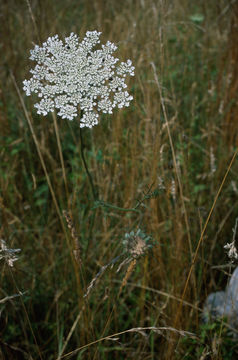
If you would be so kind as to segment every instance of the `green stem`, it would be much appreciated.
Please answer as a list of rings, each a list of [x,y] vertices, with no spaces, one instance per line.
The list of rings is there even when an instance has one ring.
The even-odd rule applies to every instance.
[[[98,198],[98,191],[97,191],[93,182],[93,180],[87,165],[86,160],[84,154],[85,145],[84,145],[82,133],[82,128],[80,128],[80,133],[81,151],[81,156],[85,170],[87,174],[89,180],[93,195],[94,200],[95,202]]]
[[[134,208],[123,208],[107,203],[103,201],[97,201],[96,204],[96,206],[99,206],[106,207],[120,211],[126,211],[124,212],[132,211],[140,214],[142,213],[138,210]]]

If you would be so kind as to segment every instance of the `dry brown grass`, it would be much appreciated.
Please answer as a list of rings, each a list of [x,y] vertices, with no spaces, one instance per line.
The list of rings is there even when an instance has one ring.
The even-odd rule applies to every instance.
[[[1,2],[1,53],[0,132],[2,141],[1,158],[0,196],[1,224],[0,236],[22,249],[22,258],[13,274],[19,289],[31,291],[24,302],[43,359],[59,359],[66,353],[81,347],[80,359],[183,359],[187,349],[179,340],[179,334],[164,337],[157,333],[146,338],[127,329],[156,327],[164,327],[199,333],[201,308],[206,295],[225,282],[222,272],[211,267],[228,261],[223,249],[237,216],[237,195],[230,181],[236,182],[237,160],[228,168],[237,142],[237,71],[236,62],[237,3],[228,6],[226,1],[174,1],[131,0],[121,1],[25,1],[10,0]],[[124,60],[130,57],[136,69],[136,76],[128,84],[134,96],[132,107],[102,119],[100,124],[91,131],[84,131],[85,156],[101,200],[122,208],[133,208],[152,185],[151,192],[160,187],[159,195],[148,197],[139,208],[141,214],[94,206],[91,190],[80,156],[80,138],[77,123],[36,116],[32,99],[25,98],[21,88],[31,66],[28,56],[33,43],[38,43],[57,33],[63,37],[73,31],[83,36],[86,30],[101,30],[103,42],[109,40],[118,44],[118,57]],[[106,269],[103,278],[85,300],[83,294],[100,269],[122,252],[122,240],[126,231],[142,226],[152,235],[155,245],[151,254],[131,263],[127,271],[123,268],[118,274],[113,266]],[[6,324],[3,336],[34,359],[39,357],[29,334],[29,325],[20,303],[13,301],[3,316]],[[6,268],[1,278],[9,296],[16,292]],[[67,209],[75,228],[72,238],[63,217],[63,209]],[[74,260],[73,251],[79,249],[75,239],[80,242],[80,267]],[[106,340],[121,333],[119,342]],[[195,14],[203,14],[205,20],[192,19]],[[222,359],[220,350],[211,359]],[[228,169],[226,183],[221,183]],[[134,286],[127,284],[129,276]],[[227,110],[221,111],[222,101]],[[209,215],[215,200],[216,207]]]

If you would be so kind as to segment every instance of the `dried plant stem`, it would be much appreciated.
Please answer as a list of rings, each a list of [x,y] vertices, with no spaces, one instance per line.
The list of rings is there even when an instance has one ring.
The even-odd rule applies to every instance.
[[[63,175],[63,176],[65,187],[67,199],[68,201],[69,197],[68,186],[67,181],[65,169],[64,161],[63,157],[61,144],[58,127],[56,113],[54,112],[52,113],[54,126],[56,136],[58,149],[59,153],[60,159]]]
[[[119,290],[119,295],[118,295],[119,297],[121,293],[123,288],[125,287],[130,276],[135,266],[137,261],[135,260],[137,259],[133,259],[130,263],[127,269],[127,271],[123,279],[121,286]]]
[[[21,305],[22,303],[23,310],[26,316],[27,322],[29,326],[31,333],[35,343],[40,360],[43,360],[40,350],[40,348],[37,341],[35,334],[30,321],[27,310],[24,303],[22,299],[22,295],[23,295],[19,289],[15,280],[12,270],[10,268],[10,273],[15,287],[20,297]]]
[[[168,120],[167,113],[164,102],[162,94],[161,86],[160,84],[157,76],[155,64],[153,62],[151,63],[154,73],[154,77],[158,88],[161,101],[162,110],[163,112],[166,124],[169,140],[172,154],[174,167],[179,187],[180,194],[182,205],[184,216],[187,233],[188,243],[189,245],[190,255],[191,261],[193,257],[193,254],[191,238],[189,225],[187,212],[185,204],[184,199],[183,189],[180,177],[176,159],[175,152],[174,148]],[[193,286],[194,294],[198,293],[197,292],[196,281],[195,274],[193,274]],[[183,300],[185,298],[182,298],[182,302]],[[180,305],[180,307],[182,303],[181,301]]]
[[[58,216],[66,239],[68,248],[70,248],[70,244],[68,235],[65,226],[62,215],[60,211],[59,207],[54,190],[53,189],[46,167],[40,148],[40,146],[35,133],[30,117],[25,106],[25,104],[18,87],[14,76],[12,72],[13,71],[10,71],[10,75],[17,92],[26,118],[33,138],[42,167],[45,174],[45,175],[50,191],[56,210]],[[80,283],[77,269],[74,265],[75,274],[78,284]]]
[[[160,84],[157,76],[155,64],[151,61],[152,69],[153,67],[155,81],[159,91],[159,97],[160,95],[162,109],[166,124],[169,139],[172,155],[174,167],[179,187],[180,194],[181,198],[182,206],[184,214],[185,221],[187,233],[190,252],[191,260],[192,258],[192,247],[191,238],[188,219],[187,212],[184,200],[183,189],[178,169],[173,143],[171,134],[169,124],[167,113],[164,102],[162,94],[161,86]]]
[[[126,285],[129,278],[136,264],[136,258],[134,258],[130,263],[127,269],[127,271],[124,277],[120,288],[119,291],[117,298],[119,298],[121,294],[122,290]],[[104,335],[109,324],[113,313],[116,307],[116,302],[114,302],[114,304],[106,322],[105,326],[102,333],[102,337]],[[95,360],[98,350],[98,348],[95,353],[94,358]]]
[[[39,32],[36,22],[32,9],[31,5],[29,0],[26,0],[26,1],[30,15],[33,25],[37,38],[37,39],[39,43],[41,42],[40,39]]]
[[[195,334],[186,331],[178,330],[174,328],[170,327],[136,327],[138,328],[133,328],[109,335],[101,338],[90,343],[80,347],[68,353],[60,358],[64,358],[75,355],[78,352],[83,349],[91,346],[105,340],[119,340],[115,338],[123,334],[133,332],[142,333],[140,334],[144,335],[143,332],[147,330],[156,332],[161,335],[162,331],[169,331],[174,332],[182,336],[189,336],[198,340]]]
[[[70,213],[65,210],[63,210],[63,214],[67,222],[68,228],[70,229],[72,240],[73,238],[74,244],[74,256],[77,263],[81,264],[82,262],[81,263],[80,249],[79,238],[76,232],[75,227],[72,220],[70,215],[68,214]]]
[[[97,206],[105,207],[106,208],[110,208],[114,210],[122,211],[127,212],[135,212],[139,214],[141,214],[141,211],[140,211],[135,208],[139,206],[137,206],[133,208],[124,208],[120,207],[107,203],[103,201],[98,201],[97,204]]]
[[[85,305],[84,304],[81,310],[77,316],[69,332],[67,337],[61,350],[60,351],[59,356],[58,354],[57,360],[59,360],[63,357],[65,357],[66,356],[62,356],[65,350],[72,335],[80,319],[82,314],[85,309]]]
[[[128,267],[127,271],[124,277],[120,288],[119,291],[117,298],[119,298],[121,294],[121,292],[123,288],[127,283],[128,279],[134,268],[136,264],[136,259],[133,259],[130,263]],[[108,317],[102,333],[102,335],[103,337],[105,333],[107,328],[108,328],[112,315],[116,307],[116,302],[114,302],[113,306],[110,313]],[[98,353],[98,349],[97,349],[94,355],[94,358],[92,359],[96,359],[97,353]],[[105,270],[106,269],[103,269],[103,273]],[[91,286],[92,287],[94,284],[91,285]],[[90,287],[89,292],[91,289]],[[109,264],[106,266],[107,267]]]
[[[83,141],[82,128],[80,128],[80,132],[81,152],[81,156],[85,170],[89,180],[93,196],[94,200],[94,201],[98,200],[98,193],[93,182],[93,180],[89,170],[87,164],[84,154],[84,150],[85,146]]]
[[[169,299],[172,299],[178,302],[182,302],[181,301],[183,302],[183,304],[201,313],[203,312],[202,308],[200,308],[197,306],[184,300],[183,301],[182,300],[182,299],[166,292],[152,288],[147,286],[139,285],[135,283],[130,282],[126,281],[128,282],[124,285],[129,286],[133,288],[138,288],[155,293],[156,294],[161,295]],[[113,280],[114,283],[121,283],[121,281],[119,280]]]
[[[33,138],[42,167],[44,171],[47,182],[48,185],[52,196],[55,207],[61,223],[63,230],[66,235],[66,231],[64,223],[62,217],[56,198],[55,193],[52,186],[50,178],[48,174],[44,160],[41,152],[39,143],[36,136],[31,120],[28,112],[25,106],[25,104],[22,97],[18,87],[14,76],[12,72],[10,72],[11,77],[19,97],[26,118]]]
[[[232,165],[238,153],[238,148],[237,148],[231,160],[223,179],[215,197],[214,201],[211,208],[205,223],[196,249],[195,252],[191,266],[186,281],[181,299],[174,323],[175,327],[178,323],[180,315],[182,309],[183,301],[184,300],[188,285],[196,260],[200,246],[203,240],[206,229],[214,209],[219,196],[224,185],[226,179],[230,171]]]
[[[17,294],[12,295],[8,296],[4,297],[6,298],[0,299],[0,304],[2,304],[12,299],[17,297],[22,296],[27,293],[26,291],[24,292],[20,292]]]

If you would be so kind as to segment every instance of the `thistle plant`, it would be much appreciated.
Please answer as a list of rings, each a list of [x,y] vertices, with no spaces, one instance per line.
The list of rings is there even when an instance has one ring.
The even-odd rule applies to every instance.
[[[111,114],[114,108],[121,108],[129,106],[130,102],[133,98],[126,90],[127,86],[125,82],[127,75],[134,76],[134,68],[130,59],[125,62],[118,63],[119,59],[112,55],[118,47],[109,41],[104,45],[99,48],[101,32],[93,31],[88,31],[83,40],[79,43],[79,37],[73,33],[63,41],[59,39],[58,35],[51,37],[41,46],[35,45],[34,49],[30,51],[31,54],[30,59],[36,61],[37,64],[34,69],[30,70],[32,77],[28,80],[23,81],[25,93],[28,96],[35,92],[41,100],[35,104],[38,114],[46,115],[56,109],[59,116],[66,119],[71,120],[78,116],[80,110],[80,127],[86,127],[90,128],[98,124],[99,112]]]
[[[147,250],[148,250],[153,247],[152,241],[151,240],[151,236],[145,234],[140,228],[136,230],[138,231],[131,231],[130,233],[126,233],[123,242],[127,252],[129,253],[132,258],[137,258],[145,254]]]
[[[119,261],[120,263],[116,272],[118,273],[124,265],[129,264],[124,277],[119,292],[119,296],[123,287],[126,285],[127,281],[135,266],[139,258],[147,253],[154,245],[152,239],[150,235],[148,235],[139,228],[135,231],[131,231],[130,233],[125,233],[124,238],[122,242],[125,251],[124,251],[119,255],[111,260],[109,263],[102,267],[90,283],[84,296],[84,297],[88,297],[89,294],[100,278],[103,274],[109,267],[113,268]]]
[[[130,262],[123,280],[119,290],[119,294],[121,294],[122,290],[125,286],[126,285],[128,280],[136,265],[138,258],[142,256],[146,253],[148,249],[152,248],[151,237],[146,234],[139,228],[136,232],[132,231],[130,233],[126,233],[125,236],[123,243],[126,249],[126,250],[129,254],[129,256],[121,265],[125,265],[123,263],[125,263]]]

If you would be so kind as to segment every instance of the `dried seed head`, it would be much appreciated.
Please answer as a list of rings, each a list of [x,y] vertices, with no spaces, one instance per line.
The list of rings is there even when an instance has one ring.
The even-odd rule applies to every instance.
[[[152,247],[151,241],[151,237],[147,235],[140,229],[139,228],[136,232],[132,231],[129,233],[125,233],[125,238],[123,242],[126,248],[126,249],[132,257],[136,258],[141,256],[144,255],[147,250]]]
[[[231,260],[233,263],[233,261],[238,259],[238,254],[237,249],[235,245],[236,237],[238,222],[238,218],[236,218],[236,220],[234,228],[232,229],[233,235],[232,241],[231,243],[227,243],[224,247],[228,252],[228,256]]]
[[[1,239],[0,240],[0,260],[2,259],[6,259],[5,260],[10,267],[13,267],[13,263],[17,260],[18,260],[18,256],[15,255],[21,251],[21,249],[13,249],[7,248],[5,240]]]

